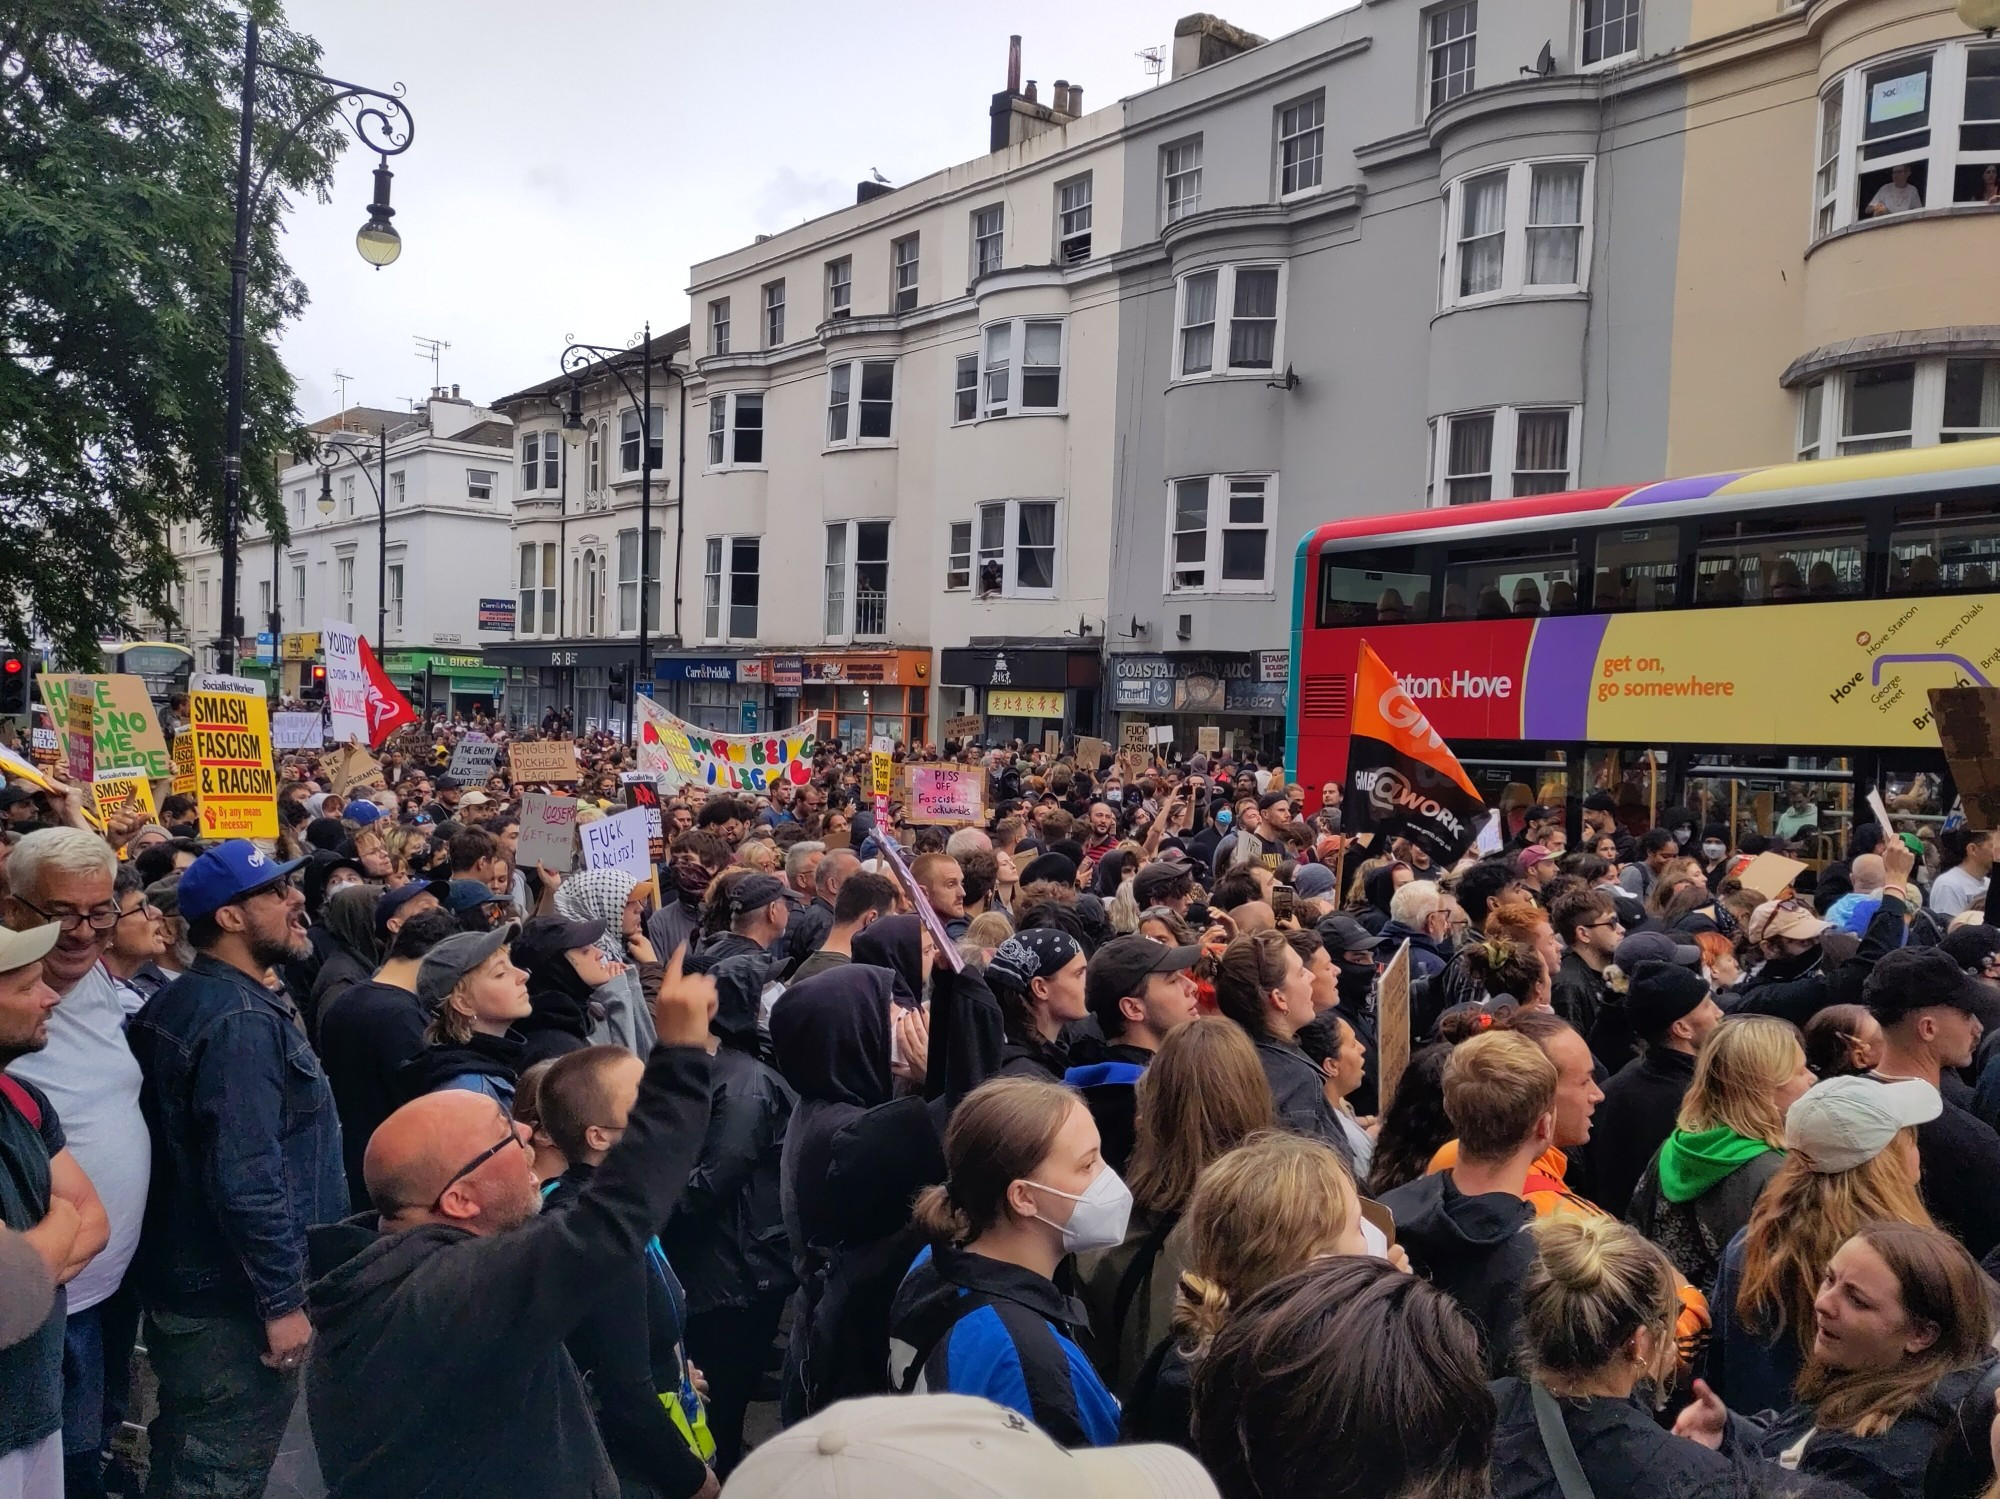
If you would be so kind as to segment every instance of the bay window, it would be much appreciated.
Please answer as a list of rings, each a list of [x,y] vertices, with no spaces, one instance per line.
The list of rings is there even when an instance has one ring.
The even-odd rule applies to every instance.
[[[761,465],[763,461],[763,392],[714,392],[709,398],[708,466],[714,468]]]
[[[561,483],[562,445],[558,431],[550,430],[545,432],[525,434],[521,440],[521,487],[524,492],[542,491],[560,492]]]
[[[1892,219],[1905,212],[1991,202],[1988,194],[2000,190],[2000,41],[1951,40],[1919,50],[1865,62],[1832,81],[1821,95],[1814,177],[1812,233],[1817,237],[1858,222]],[[1989,168],[1995,172],[1996,186],[1985,183]]]
[[[1266,593],[1271,592],[1275,546],[1274,475],[1214,475],[1179,479],[1171,482],[1166,590],[1169,594]]]
[[[1281,332],[1285,269],[1282,264],[1225,265],[1182,276],[1178,296],[1175,379],[1187,379],[1226,374],[1266,374],[1282,366]],[[1216,326],[1220,309],[1227,310],[1227,338],[1218,351]]]
[[[893,361],[868,361],[840,362],[829,367],[827,430],[827,446],[849,446],[868,441],[886,441],[892,437],[896,365]]]
[[[1503,406],[1445,416],[1432,421],[1427,504],[1455,505],[1560,492],[1576,488],[1578,409],[1570,406]]]
[[[996,417],[1060,411],[1063,404],[1063,366],[1065,325],[1061,319],[1017,318],[989,324],[981,330],[980,416]]]
[[[959,355],[956,361],[953,414],[954,423],[972,422],[978,414],[979,372],[979,356],[975,354]]]
[[[656,472],[663,466],[663,413],[660,407],[652,405],[649,409],[650,424],[642,424],[639,411],[634,407],[621,413],[620,440],[620,468],[623,473],[635,473],[641,470],[641,441],[645,438],[647,466]]]
[[[1905,360],[1832,372],[1798,390],[1799,425],[1796,452],[1800,459],[1854,455],[2000,437],[2000,357],[1952,357],[1948,355]]]
[[[1445,308],[1502,297],[1576,294],[1587,285],[1590,242],[1589,204],[1594,171],[1590,160],[1524,161],[1459,179],[1446,188],[1441,307]]]
[[[888,520],[835,522],[826,526],[824,578],[824,636],[829,640],[877,638],[885,636],[889,557],[889,524]]]
[[[981,504],[977,511],[977,595],[982,598],[1054,598],[1056,590],[1057,502],[1050,500],[1005,500]]]

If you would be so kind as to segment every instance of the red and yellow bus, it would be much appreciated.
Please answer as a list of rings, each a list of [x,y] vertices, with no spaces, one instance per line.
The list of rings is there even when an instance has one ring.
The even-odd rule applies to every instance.
[[[1566,806],[1573,836],[1583,795],[1605,789],[1619,798],[1624,825],[1641,829],[1664,807],[1690,805],[1704,822],[1804,838],[1815,855],[1829,857],[1870,787],[1918,826],[1948,812],[1953,791],[1929,713],[1928,688],[2000,680],[2000,439],[1333,522],[1304,537],[1297,552],[1287,763],[1316,806],[1322,784],[1343,777],[1357,650],[1365,639],[1394,671],[1512,829],[1528,805]]]

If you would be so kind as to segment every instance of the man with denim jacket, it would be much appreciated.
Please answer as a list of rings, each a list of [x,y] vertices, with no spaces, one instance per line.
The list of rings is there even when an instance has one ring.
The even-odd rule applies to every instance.
[[[146,1343],[159,1386],[159,1414],[151,1428],[150,1493],[254,1498],[262,1493],[297,1395],[298,1372],[313,1332],[304,1307],[308,1228],[340,1219],[348,1207],[338,1118],[329,1087],[290,999],[276,985],[275,970],[307,953],[302,896],[290,879],[299,862],[274,863],[245,840],[229,840],[203,854],[181,877],[178,904],[198,956],[188,971],[155,995],[131,1022],[128,1035],[145,1077],[140,1099],[152,1137],[154,1168],[137,1269],[148,1316]]]

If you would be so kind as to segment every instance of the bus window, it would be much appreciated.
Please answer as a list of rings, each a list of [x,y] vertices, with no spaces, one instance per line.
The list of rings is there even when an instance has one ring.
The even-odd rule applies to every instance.
[[[1672,608],[1676,602],[1679,565],[1679,526],[1670,524],[1641,527],[1627,527],[1598,532],[1596,544],[1596,566],[1592,607],[1596,612],[1649,611]]]
[[[1444,618],[1492,619],[1572,613],[1578,608],[1576,556],[1572,545],[1566,542],[1524,551],[1519,543],[1451,549],[1446,562]]]
[[[1860,596],[1864,592],[1867,550],[1864,526],[1858,517],[1756,517],[1740,520],[1719,520],[1703,523],[1697,552],[1695,603],[1724,606],[1812,601]]]
[[[1891,536],[1888,590],[1892,595],[1991,589],[2000,569],[2000,496],[1987,490],[1976,497],[1926,501],[1899,506]]]
[[[1332,627],[1421,622],[1431,618],[1430,575],[1419,569],[1415,548],[1403,547],[1322,559],[1321,627]]]

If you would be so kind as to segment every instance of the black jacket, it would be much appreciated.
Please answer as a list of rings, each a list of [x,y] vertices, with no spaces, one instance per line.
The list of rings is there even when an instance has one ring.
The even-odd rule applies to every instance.
[[[1099,1131],[1101,1156],[1116,1172],[1125,1173],[1136,1138],[1136,1084],[1155,1054],[1151,1050],[1123,1043],[1078,1042],[1071,1050],[1070,1065],[1062,1080],[1081,1094]]]
[[[594,1029],[605,1018],[604,1006],[594,998],[594,990],[573,967],[565,952],[556,952],[529,970],[528,981],[531,1015],[515,1023],[514,1028],[524,1042],[522,1069],[587,1046]]]
[[[365,1149],[374,1131],[407,1097],[399,1069],[424,1050],[425,1013],[413,992],[371,980],[346,990],[321,1014],[318,1047],[340,1118],[345,1169],[352,1203],[360,1206],[368,1201],[362,1167]]]
[[[1653,1047],[1627,1064],[1604,1085],[1605,1096],[1595,1109],[1590,1140],[1586,1147],[1593,1201],[1615,1217],[1624,1217],[1635,1187],[1649,1162],[1674,1128],[1681,1102],[1693,1079],[1694,1056],[1662,1047]]]
[[[513,1032],[497,1037],[474,1033],[463,1043],[438,1042],[427,1046],[403,1065],[396,1077],[406,1102],[447,1086],[476,1086],[511,1105],[514,1084],[524,1065],[525,1043]]]
[[[1192,1366],[1177,1337],[1170,1335],[1159,1342],[1140,1370],[1121,1409],[1120,1440],[1127,1443],[1162,1443],[1177,1446],[1197,1456],[1192,1430]]]
[[[311,1429],[329,1496],[568,1496],[617,1499],[619,1488],[565,1339],[586,1318],[608,1279],[641,1255],[655,1225],[666,1220],[695,1161],[708,1118],[711,1062],[702,1050],[659,1046],[651,1056],[624,1134],[568,1211],[532,1217],[518,1229],[482,1237],[439,1223],[385,1235],[351,1222],[316,1231],[312,1242],[318,1279],[308,1288],[308,1305],[316,1330],[306,1385]]]
[[[1766,961],[1739,986],[1735,1013],[1774,1015],[1802,1027],[1821,1009],[1832,1003],[1830,964],[1823,948],[1817,947],[1796,957],[1777,958]]]
[[[1594,1493],[1604,1499],[1685,1499],[1742,1492],[1744,1476],[1731,1459],[1665,1429],[1634,1400],[1608,1397],[1557,1398],[1556,1403],[1580,1466]],[[1491,1388],[1498,1410],[1491,1474],[1493,1499],[1562,1499],[1562,1492],[1537,1423],[1530,1386],[1518,1377],[1496,1379]]]
[[[1345,1134],[1324,1092],[1325,1076],[1295,1044],[1266,1038],[1255,1042],[1256,1052],[1272,1091],[1277,1121],[1284,1130],[1321,1140],[1336,1151],[1352,1172],[1353,1162]]]
[[[1601,973],[1594,970],[1573,950],[1565,950],[1552,981],[1551,1005],[1582,1037],[1590,1038],[1600,1008],[1606,999],[1607,987]]]
[[[1462,1194],[1447,1171],[1438,1171],[1382,1195],[1381,1202],[1394,1215],[1398,1242],[1404,1246],[1414,1270],[1453,1298],[1479,1328],[1490,1377],[1511,1373],[1516,1366],[1522,1280],[1537,1255],[1533,1236],[1525,1231],[1535,1214],[1528,1201],[1502,1193]]]
[[[1926,1470],[1934,1449],[1955,1425],[1958,1402],[1985,1376],[1991,1363],[1945,1375],[1883,1434],[1864,1438],[1845,1431],[1818,1429],[1811,1406],[1796,1404],[1766,1425],[1732,1412],[1725,1435],[1723,1452],[1747,1451],[1775,1461],[1782,1452],[1804,1444],[1795,1469],[1801,1476],[1843,1484],[1866,1499],[1924,1499]]]
[[[832,905],[816,895],[810,903],[792,910],[780,946],[784,958],[783,975],[788,978],[806,958],[823,946],[830,932],[832,923]]]

